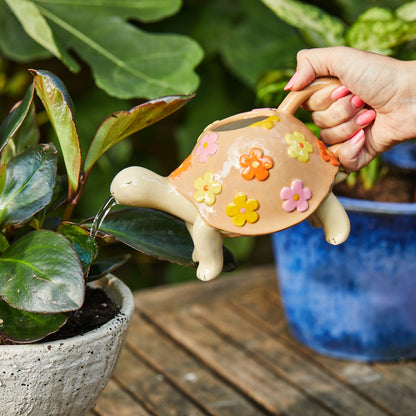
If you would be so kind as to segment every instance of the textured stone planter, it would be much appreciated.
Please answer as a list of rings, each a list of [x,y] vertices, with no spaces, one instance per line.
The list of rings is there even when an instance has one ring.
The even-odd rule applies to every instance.
[[[132,293],[126,285],[113,276],[94,282],[93,286],[103,288],[109,297],[121,307],[120,314],[99,328],[77,337],[45,343],[19,345],[0,345],[0,416],[82,416],[93,407],[97,398],[109,380],[125,341],[134,306]]]

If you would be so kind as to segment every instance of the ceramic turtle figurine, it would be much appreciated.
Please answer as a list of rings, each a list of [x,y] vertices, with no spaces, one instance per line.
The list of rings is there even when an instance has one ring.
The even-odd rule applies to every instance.
[[[339,168],[339,163],[335,155],[301,122],[293,116],[298,107],[319,89],[339,82],[332,78],[320,78],[301,91],[290,92],[277,109],[263,108],[235,115],[210,124],[202,133],[189,157],[173,172],[166,178],[141,167],[130,167],[123,170],[115,177],[111,185],[111,194],[119,204],[153,208],[168,212],[184,220],[191,235],[194,245],[193,260],[198,262],[197,275],[200,280],[211,280],[221,273],[223,265],[222,237],[269,234],[287,228],[309,218],[312,224],[323,227],[327,242],[338,245],[347,239],[350,229],[349,219],[344,209],[331,190]]]

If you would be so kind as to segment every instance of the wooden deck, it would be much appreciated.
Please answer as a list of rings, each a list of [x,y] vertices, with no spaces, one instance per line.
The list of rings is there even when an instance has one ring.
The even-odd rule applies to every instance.
[[[224,275],[210,283],[195,282],[174,286],[142,291],[135,293],[136,311],[125,347],[113,376],[89,416],[196,415],[242,416],[249,415],[280,415],[319,416],[336,415],[355,416],[416,415],[416,362],[411,361],[394,364],[377,364],[369,365],[327,358],[316,354],[293,340],[289,333],[281,310],[274,267],[263,267],[228,275]]]

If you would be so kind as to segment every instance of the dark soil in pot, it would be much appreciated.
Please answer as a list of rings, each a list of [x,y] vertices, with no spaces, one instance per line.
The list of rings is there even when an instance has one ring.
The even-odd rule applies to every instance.
[[[416,202],[416,173],[411,171],[405,171],[398,169],[393,168],[388,168],[388,173],[379,178],[371,189],[365,189],[361,180],[357,180],[354,186],[349,186],[346,181],[344,181],[334,186],[334,193],[339,196],[383,202],[398,202],[409,203]]]
[[[48,336],[40,341],[38,342],[49,342],[68,338],[86,333],[103,325],[109,321],[120,312],[119,306],[112,301],[102,289],[93,288],[87,287],[84,304],[80,309],[72,313],[64,326],[57,332]],[[14,344],[11,340],[5,339],[0,335],[0,345],[10,344]]]

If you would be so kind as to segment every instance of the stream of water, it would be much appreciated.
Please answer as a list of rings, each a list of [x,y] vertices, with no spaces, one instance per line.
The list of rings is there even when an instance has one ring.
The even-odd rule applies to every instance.
[[[110,211],[112,207],[116,205],[117,203],[112,195],[100,209],[96,215],[93,221],[90,231],[90,236],[94,238],[97,234],[104,220]]]

